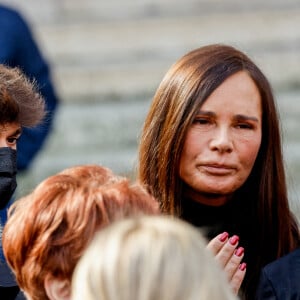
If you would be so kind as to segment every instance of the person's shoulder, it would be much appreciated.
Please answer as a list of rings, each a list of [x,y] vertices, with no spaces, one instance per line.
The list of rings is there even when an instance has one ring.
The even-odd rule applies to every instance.
[[[263,271],[268,278],[275,284],[281,284],[288,281],[291,286],[298,286],[297,291],[298,289],[300,294],[300,284],[299,286],[300,278],[300,248],[297,249],[282,257],[270,263],[264,267]]]
[[[13,8],[11,7],[5,6],[0,4],[0,12],[1,18],[4,17],[10,18],[13,19],[22,19],[22,18],[19,12]]]
[[[27,22],[21,13],[19,12],[15,9],[11,7],[5,6],[0,4],[0,22],[1,30],[7,34],[7,32],[14,32],[19,31],[23,33],[23,32],[27,27]]]
[[[12,7],[6,6],[0,4],[0,25],[2,37],[2,40],[5,36],[7,41],[8,40],[10,39],[8,37],[12,38],[10,35],[17,36],[12,39],[18,39],[29,35],[28,30],[29,32],[29,28],[27,20],[24,17],[21,12],[17,11],[16,9]]]
[[[299,286],[300,278],[300,247],[286,255],[272,262],[267,265],[262,269],[261,276],[258,287],[256,299],[262,300],[263,299],[276,299],[280,300],[295,299],[300,299],[300,284]]]
[[[300,264],[300,248],[297,248],[297,249],[274,261],[265,266],[265,269],[270,271],[274,269],[278,268],[287,264],[294,264],[295,262],[299,262]]]

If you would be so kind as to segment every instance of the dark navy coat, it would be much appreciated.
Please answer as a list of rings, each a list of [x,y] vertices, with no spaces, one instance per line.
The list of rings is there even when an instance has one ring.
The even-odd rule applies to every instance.
[[[51,129],[53,118],[58,102],[58,98],[55,92],[51,79],[49,67],[40,50],[36,42],[28,24],[20,14],[14,10],[0,5],[0,63],[15,67],[19,67],[30,78],[36,80],[39,90],[44,97],[46,102],[46,107],[48,114],[45,122],[41,125],[33,129],[24,128],[21,136],[18,142],[18,171],[27,169],[36,155],[43,145],[47,136]]]
[[[287,255],[271,263],[264,267],[262,271],[257,293],[257,300],[267,299],[270,300],[300,300],[300,248]]]
[[[0,5],[0,63],[13,67],[18,67],[31,79],[35,80],[40,92],[44,97],[46,104],[47,116],[45,121],[39,126],[33,129],[23,128],[23,132],[18,142],[17,150],[18,154],[18,171],[22,171],[28,169],[36,155],[41,149],[47,137],[51,130],[55,112],[59,101],[52,82],[49,66],[42,54],[26,20],[16,11],[13,9]],[[6,213],[10,203],[6,208],[0,211],[0,286],[4,287],[17,286],[14,277],[7,265],[2,252],[2,230],[6,220]],[[20,294],[20,299],[24,297]]]

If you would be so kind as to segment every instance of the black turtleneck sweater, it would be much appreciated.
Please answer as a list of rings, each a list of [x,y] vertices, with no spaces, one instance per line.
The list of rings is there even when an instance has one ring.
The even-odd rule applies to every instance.
[[[201,228],[201,230],[209,240],[213,238],[217,235],[225,231],[229,233],[230,236],[235,235],[239,235],[240,239],[240,243],[245,243],[251,235],[251,227],[253,224],[250,219],[250,211],[247,211],[247,205],[238,199],[230,201],[224,205],[218,207],[205,205],[187,198],[182,201],[181,211],[182,210],[181,218],[195,226]]]

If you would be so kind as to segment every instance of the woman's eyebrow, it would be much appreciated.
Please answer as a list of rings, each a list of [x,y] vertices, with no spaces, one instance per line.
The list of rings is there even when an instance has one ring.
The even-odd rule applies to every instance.
[[[196,113],[198,114],[208,116],[215,116],[217,115],[213,112],[209,111],[204,111],[200,110]]]
[[[246,120],[244,121],[250,120],[255,122],[259,122],[259,119],[256,117],[244,115],[239,114],[235,116],[235,119],[242,120]]]
[[[249,121],[250,119],[250,121],[259,122],[259,119],[257,117],[244,115],[240,114],[238,114],[233,117],[237,120]],[[217,115],[213,112],[209,111],[205,111],[199,110],[197,113],[197,114],[206,116],[214,117]]]

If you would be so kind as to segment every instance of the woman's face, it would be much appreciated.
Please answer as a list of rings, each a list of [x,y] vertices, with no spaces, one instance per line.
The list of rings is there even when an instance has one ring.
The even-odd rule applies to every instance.
[[[191,126],[188,130],[179,166],[179,176],[185,183],[187,187],[184,192],[194,200],[204,204],[218,206],[224,204],[232,194],[235,191],[246,181],[253,167],[261,144],[262,134],[262,117],[261,98],[258,89],[253,81],[246,72],[241,71],[231,76],[222,83],[207,99],[200,108]]]

